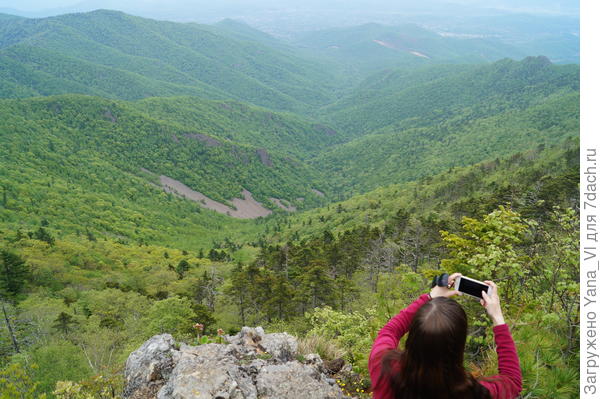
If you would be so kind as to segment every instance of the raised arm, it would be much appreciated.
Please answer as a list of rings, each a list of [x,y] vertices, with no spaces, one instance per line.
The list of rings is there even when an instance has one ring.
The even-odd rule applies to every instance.
[[[499,375],[484,379],[481,383],[490,391],[492,398],[507,399],[512,399],[517,397],[522,389],[522,375],[515,344],[510,332],[509,327],[505,324],[499,301],[497,290],[497,286],[491,281],[484,282],[492,287],[490,295],[483,293],[483,298],[481,302],[492,320],[494,326],[493,328],[498,358],[498,367]]]
[[[423,294],[406,308],[402,310],[395,316],[379,331],[378,335],[373,344],[369,361],[371,363],[373,359],[378,353],[391,349],[396,349],[401,338],[407,331],[414,316],[418,309],[430,299],[430,294]]]

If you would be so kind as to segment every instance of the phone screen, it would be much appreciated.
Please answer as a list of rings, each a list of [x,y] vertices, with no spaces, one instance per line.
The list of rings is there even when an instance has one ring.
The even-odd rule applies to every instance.
[[[486,294],[489,287],[490,286],[470,280],[469,279],[461,278],[459,286],[459,290],[465,293],[482,299],[482,295],[481,292],[485,290]]]

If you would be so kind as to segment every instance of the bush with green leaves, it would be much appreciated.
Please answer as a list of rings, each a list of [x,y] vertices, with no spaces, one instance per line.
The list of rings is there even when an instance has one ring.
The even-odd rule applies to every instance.
[[[144,333],[148,336],[159,334],[168,333],[177,338],[189,337],[193,332],[193,327],[196,315],[194,311],[192,302],[187,298],[174,296],[153,303],[144,319]]]
[[[466,276],[480,280],[492,280],[498,283],[506,282],[505,287],[513,287],[516,283],[530,275],[528,266],[531,260],[519,245],[524,241],[526,232],[529,228],[535,226],[536,222],[523,220],[519,214],[508,207],[501,206],[479,220],[467,217],[462,217],[462,233],[450,233],[446,231],[441,231],[441,235],[445,244],[450,251],[449,256],[441,261],[442,268],[452,272],[459,272]],[[500,291],[506,299],[513,289]]]
[[[330,339],[338,343],[346,352],[346,359],[363,371],[367,369],[368,354],[376,334],[374,319],[375,311],[371,309],[363,313],[359,312],[343,312],[335,310],[327,306],[322,308],[315,308],[313,312],[306,315],[312,328],[307,334],[307,336],[319,336],[325,339]]]
[[[46,394],[38,394],[38,383],[31,378],[30,371],[26,367],[19,363],[13,363],[0,370],[0,399],[46,399]],[[31,368],[38,367],[32,365]]]

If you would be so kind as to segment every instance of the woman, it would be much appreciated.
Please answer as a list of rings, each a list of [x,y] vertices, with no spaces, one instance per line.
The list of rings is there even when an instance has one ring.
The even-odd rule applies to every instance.
[[[491,288],[490,296],[483,292],[483,298],[480,302],[484,306],[494,325],[493,330],[497,347],[499,375],[481,380],[477,380],[464,370],[463,359],[467,333],[467,320],[465,312],[460,305],[449,297],[462,294],[455,290],[450,290],[460,273],[455,273],[448,278],[448,287],[435,286],[429,294],[424,294],[388,322],[380,331],[374,343],[369,360],[369,369],[372,382],[374,399],[512,399],[518,396],[522,388],[522,377],[515,346],[508,327],[505,323],[499,301],[496,284],[490,281],[485,281]],[[408,330],[408,335],[404,351],[400,351],[396,348],[401,338]]]

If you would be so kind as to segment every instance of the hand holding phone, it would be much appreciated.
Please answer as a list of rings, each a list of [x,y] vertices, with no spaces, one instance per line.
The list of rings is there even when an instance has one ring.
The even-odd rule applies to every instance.
[[[497,287],[495,283],[491,281],[484,281],[490,288],[489,293],[482,292],[482,298],[479,302],[485,307],[486,311],[492,320],[494,326],[505,324],[501,308],[500,303],[499,297],[497,291]]]

